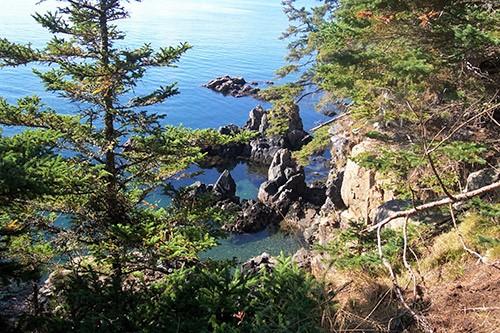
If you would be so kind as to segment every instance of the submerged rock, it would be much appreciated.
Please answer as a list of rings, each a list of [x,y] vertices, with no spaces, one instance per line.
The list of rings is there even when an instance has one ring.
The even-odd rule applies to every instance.
[[[234,97],[256,96],[261,89],[253,87],[251,85],[246,83],[245,79],[241,77],[231,77],[227,75],[225,76],[219,77],[212,80],[203,86],[215,91],[221,93],[225,95],[230,95]]]

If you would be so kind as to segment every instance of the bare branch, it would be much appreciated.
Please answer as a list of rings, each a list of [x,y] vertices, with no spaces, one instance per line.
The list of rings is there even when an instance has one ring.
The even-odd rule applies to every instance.
[[[371,232],[386,225],[392,221],[397,218],[406,217],[410,217],[415,215],[423,211],[426,211],[435,208],[447,205],[454,202],[451,198],[447,197],[440,200],[434,201],[415,207],[411,209],[394,213],[382,221],[364,230],[366,232]],[[479,195],[494,191],[500,188],[500,181],[491,184],[480,188],[476,190],[471,191],[460,194],[454,196],[457,202],[465,201]]]

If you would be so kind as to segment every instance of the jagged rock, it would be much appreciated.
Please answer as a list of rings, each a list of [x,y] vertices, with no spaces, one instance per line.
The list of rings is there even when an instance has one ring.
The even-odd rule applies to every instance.
[[[185,193],[184,191],[182,199],[188,201],[197,200],[195,199],[209,192],[207,186],[200,181],[197,181],[185,188]]]
[[[341,210],[346,209],[346,206],[342,199],[341,193],[341,189],[344,175],[343,171],[339,173],[334,169],[331,169],[329,173],[326,183],[325,197],[326,195],[325,204],[321,207],[323,211],[328,212],[335,210]]]
[[[307,187],[305,193],[304,198],[307,202],[312,204],[315,206],[319,207],[323,206],[326,200],[326,188],[323,184],[319,183],[315,183]]]
[[[385,202],[394,199],[393,192],[384,190],[384,184],[386,181],[381,175],[372,170],[362,167],[351,159],[349,159],[345,168],[341,189],[341,197],[347,208],[348,212],[342,214],[343,218],[347,218],[357,220],[363,220],[367,223],[371,222],[372,211],[376,209]],[[351,154],[351,158],[355,157],[364,152],[376,150],[377,142],[369,139],[364,141],[354,147]]]
[[[214,185],[213,190],[215,193],[223,197],[224,198],[234,198],[236,194],[236,184],[229,171],[225,170],[220,176]]]
[[[304,230],[303,236],[305,241],[309,244],[327,245],[331,241],[334,239],[335,232],[339,227],[337,220],[339,219],[331,215],[325,216],[319,214],[315,216],[315,217],[310,226]]]
[[[238,233],[251,233],[263,230],[272,225],[276,224],[278,220],[278,216],[276,214],[271,208],[260,202],[253,200],[245,200],[239,208],[234,224],[223,226],[226,231]]]
[[[267,205],[276,209],[282,214],[286,213],[292,202],[303,196],[306,191],[306,185],[305,181],[304,170],[298,166],[292,158],[291,153],[288,149],[280,149],[274,157],[268,172],[268,180],[261,185],[258,195],[259,200]]]
[[[317,214],[317,210],[316,208],[298,201],[291,204],[286,215],[281,223],[280,222],[281,229],[289,233],[293,233],[297,235],[303,235],[304,231],[312,225],[315,218]]]
[[[497,168],[486,168],[472,173],[468,176],[466,186],[464,192],[472,191],[491,184],[499,180],[500,176],[500,170]]]
[[[275,137],[266,138],[262,137],[251,141],[250,144],[250,160],[257,163],[264,165],[270,165],[274,157],[279,150],[285,147],[285,143],[283,138]]]
[[[311,141],[312,140],[312,136],[311,136],[306,132],[302,130],[296,129],[295,129],[288,132],[287,131],[286,137],[287,147],[290,149],[295,150],[299,149],[304,145]]]
[[[266,131],[269,127],[269,119],[267,111],[266,113],[264,113],[261,120],[260,125],[258,128],[259,133],[260,133],[263,135],[265,135]]]
[[[236,97],[253,96],[257,95],[260,90],[259,88],[252,87],[251,85],[247,84],[244,78],[240,77],[231,77],[227,75],[225,76],[216,78],[210,81],[203,86],[220,93],[226,95],[230,95]]]
[[[270,271],[274,268],[277,263],[277,260],[266,252],[265,252],[260,255],[250,259],[242,265],[242,271],[248,273],[254,274],[260,271],[263,267],[267,270]]]
[[[232,135],[237,134],[241,132],[240,128],[237,125],[231,124],[227,125],[226,125],[219,128],[219,133],[223,135]]]
[[[302,120],[300,114],[300,110],[298,105],[294,103],[295,104],[287,104],[283,106],[281,106],[279,110],[276,110],[277,114],[282,114],[287,115],[287,121],[288,119],[287,127],[289,131],[298,130],[303,131],[304,129]]]
[[[244,127],[245,129],[255,131],[259,131],[262,121],[263,118],[266,112],[262,106],[258,104],[258,106],[251,110],[249,114],[249,118],[247,122]]]
[[[331,165],[332,169],[336,172],[341,172],[344,168],[347,162],[348,156],[354,145],[352,141],[349,136],[350,134],[350,130],[346,130],[346,128],[350,128],[350,123],[340,125],[342,124],[335,124],[330,127],[329,133],[331,136]]]

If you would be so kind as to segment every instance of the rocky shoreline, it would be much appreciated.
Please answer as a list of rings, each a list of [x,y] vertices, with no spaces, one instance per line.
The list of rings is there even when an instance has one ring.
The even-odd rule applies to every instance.
[[[292,110],[288,131],[280,136],[268,136],[269,114],[261,105],[250,110],[248,122],[241,128],[235,125],[227,125],[218,130],[223,134],[236,134],[243,130],[258,131],[258,137],[245,144],[236,144],[220,147],[212,147],[206,151],[209,156],[217,156],[222,159],[241,159],[268,167],[267,181],[261,184],[257,200],[241,200],[235,197],[235,183],[227,169],[212,188],[225,188],[217,183],[230,184],[232,197],[221,200],[218,204],[225,209],[230,207],[237,212],[235,223],[223,227],[227,231],[233,233],[253,233],[272,227],[298,236],[307,244],[294,255],[294,259],[300,266],[309,268],[312,273],[320,274],[326,270],[325,264],[329,256],[323,252],[309,248],[309,245],[326,245],[331,241],[336,229],[347,227],[352,221],[364,221],[368,225],[375,224],[389,214],[406,209],[410,203],[395,199],[394,193],[386,190],[387,179],[381,174],[358,165],[353,159],[358,155],[377,150],[380,141],[368,138],[359,138],[350,131],[352,120],[347,116],[338,121],[328,124],[331,144],[328,176],[326,182],[313,185],[306,184],[304,168],[297,165],[292,156],[292,152],[299,149],[311,139],[311,135],[304,131],[298,107]],[[447,216],[422,216],[413,219],[412,223],[426,223],[447,220]],[[386,227],[393,228],[400,226],[402,222],[396,219]],[[244,266],[261,261],[262,255],[247,262]],[[266,268],[273,262],[264,253]]]

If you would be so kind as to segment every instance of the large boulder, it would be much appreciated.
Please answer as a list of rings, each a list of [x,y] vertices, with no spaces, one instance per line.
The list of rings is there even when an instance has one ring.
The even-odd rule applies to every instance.
[[[268,180],[261,185],[258,195],[259,200],[267,205],[276,209],[282,214],[286,214],[290,205],[304,195],[307,188],[305,180],[304,170],[296,164],[292,157],[291,152],[287,149],[280,149],[275,155],[268,172]]]
[[[342,200],[341,191],[344,175],[344,171],[338,172],[332,168],[329,173],[326,183],[326,188],[325,193],[326,199],[322,209],[327,212],[338,210],[346,209],[346,206]]]
[[[216,182],[213,187],[213,191],[215,194],[220,196],[224,198],[234,198],[236,195],[236,184],[229,171],[225,170],[220,176]]]
[[[233,124],[228,124],[230,125],[226,125],[219,128],[219,133],[223,135],[233,135],[237,134],[241,132],[241,130],[237,125]]]
[[[236,215],[234,223],[223,226],[226,231],[237,233],[252,233],[261,231],[277,223],[279,219],[274,210],[262,203],[254,200],[244,200]]]
[[[342,214],[344,219],[363,220],[367,223],[372,222],[373,211],[385,202],[394,199],[394,194],[390,191],[385,190],[384,186],[387,181],[383,176],[372,170],[363,167],[358,164],[352,159],[362,153],[377,150],[377,141],[368,139],[357,145],[352,149],[351,156],[345,167],[341,190],[341,197],[348,210]]]
[[[284,219],[280,222],[281,230],[285,231],[285,232],[294,234],[301,237],[303,236],[304,231],[312,225],[317,214],[317,208],[313,206],[297,201],[290,206],[288,211]]]
[[[303,130],[295,129],[287,132],[285,136],[288,149],[297,150],[312,140],[312,136],[311,136],[306,132]]]
[[[346,209],[346,206],[342,199],[341,191],[344,175],[344,171],[349,154],[353,146],[353,143],[350,137],[350,130],[345,130],[350,128],[350,123],[347,119],[343,119],[344,123],[340,124],[337,122],[329,128],[329,132],[331,139],[331,146],[330,153],[331,157],[330,162],[330,169],[326,183],[326,201],[322,208],[323,212],[328,213]]]
[[[381,222],[392,215],[412,208],[414,204],[409,200],[403,200],[393,199],[395,200],[390,200],[384,203],[372,212],[371,220],[374,225]],[[450,215],[439,210],[428,210],[420,212],[420,213],[409,218],[408,223],[415,224],[440,224],[451,219]],[[405,217],[400,217],[393,220],[383,227],[394,229],[397,229],[403,227],[406,219]]]
[[[500,179],[500,168],[486,168],[472,173],[468,176],[466,186],[464,190],[466,192],[476,190],[485,186],[492,184]]]
[[[270,165],[274,157],[279,150],[286,147],[286,144],[283,138],[277,137],[260,137],[250,142],[250,160],[256,163],[264,165]]]
[[[294,103],[292,104],[287,104],[283,106],[282,105],[282,110],[278,111],[278,114],[286,114],[288,117],[288,130],[291,131],[295,130],[299,130],[303,131],[304,129],[302,120],[300,116],[300,110],[298,105]]]
[[[255,131],[259,131],[260,128],[262,123],[262,120],[266,112],[262,106],[258,104],[258,106],[251,110],[249,114],[249,118],[244,127],[245,129]]]

